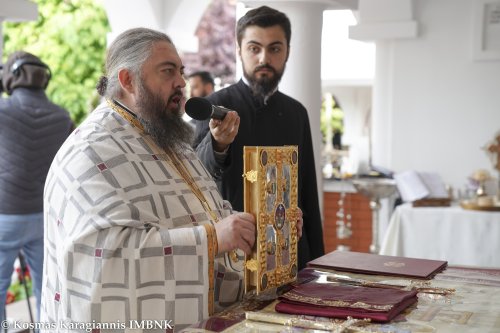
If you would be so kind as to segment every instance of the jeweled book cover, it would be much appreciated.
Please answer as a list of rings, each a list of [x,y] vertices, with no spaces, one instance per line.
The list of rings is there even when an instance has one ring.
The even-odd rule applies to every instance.
[[[254,215],[256,219],[256,242],[252,254],[245,257],[245,292],[256,290],[257,294],[267,290],[281,286],[296,280],[297,274],[297,235],[296,224],[299,216],[297,204],[298,169],[298,146],[244,146],[244,210]]]

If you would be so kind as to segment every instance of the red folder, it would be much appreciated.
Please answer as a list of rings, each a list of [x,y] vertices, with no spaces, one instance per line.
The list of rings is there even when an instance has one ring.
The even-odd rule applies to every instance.
[[[405,309],[417,301],[417,290],[408,291],[404,290],[380,288],[358,287],[325,283],[310,282],[298,286],[280,297],[280,302],[276,305],[275,310],[282,313],[308,315],[325,317],[346,318],[349,316],[355,318],[368,318],[378,322],[386,322],[391,320]]]
[[[429,279],[447,267],[447,261],[443,261],[380,255],[366,253],[339,251],[333,251],[308,263],[307,266],[314,268],[322,268],[364,274],[387,275],[416,278]]]

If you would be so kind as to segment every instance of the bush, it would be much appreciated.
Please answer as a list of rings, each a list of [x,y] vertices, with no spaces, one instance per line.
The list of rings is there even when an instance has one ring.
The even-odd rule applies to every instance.
[[[52,79],[47,89],[47,94],[53,102],[60,105],[69,111],[75,123],[79,124],[95,106],[99,98],[95,90],[95,86],[102,72],[105,57],[107,32],[110,30],[106,14],[100,1],[90,0],[34,0],[38,5],[39,17],[36,22],[4,23],[4,53],[5,57],[17,50],[22,50],[35,54],[48,64],[52,71]]]
[[[24,285],[20,282],[22,281],[21,268],[17,267],[16,269],[17,277],[11,284],[7,292],[7,297],[6,304],[8,304],[21,300],[25,299],[33,295],[32,286],[32,281],[30,273],[28,267],[24,273],[24,278],[26,282],[28,289],[28,295],[26,295],[26,291]]]

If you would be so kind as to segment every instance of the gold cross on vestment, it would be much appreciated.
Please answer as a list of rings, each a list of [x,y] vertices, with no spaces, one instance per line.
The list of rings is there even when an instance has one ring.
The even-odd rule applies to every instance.
[[[500,135],[497,135],[494,141],[496,143],[493,143],[487,146],[487,148],[486,148],[488,152],[494,155],[496,155],[496,161],[494,165],[495,169],[499,170],[500,172]]]

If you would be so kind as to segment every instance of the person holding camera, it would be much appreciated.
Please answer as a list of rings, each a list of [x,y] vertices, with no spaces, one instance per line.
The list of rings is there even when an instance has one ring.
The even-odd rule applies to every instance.
[[[21,250],[28,263],[33,281],[33,288],[37,301],[37,314],[40,313],[40,303],[44,249],[43,242],[44,235],[43,220],[43,194],[46,177],[54,156],[74,127],[68,112],[61,107],[51,102],[44,92],[51,78],[51,72],[48,66],[34,55],[23,51],[15,51],[8,59],[2,68],[0,90],[4,90],[10,96],[0,99],[0,252],[0,322],[4,320],[6,296],[7,290],[10,286],[14,263]]]

